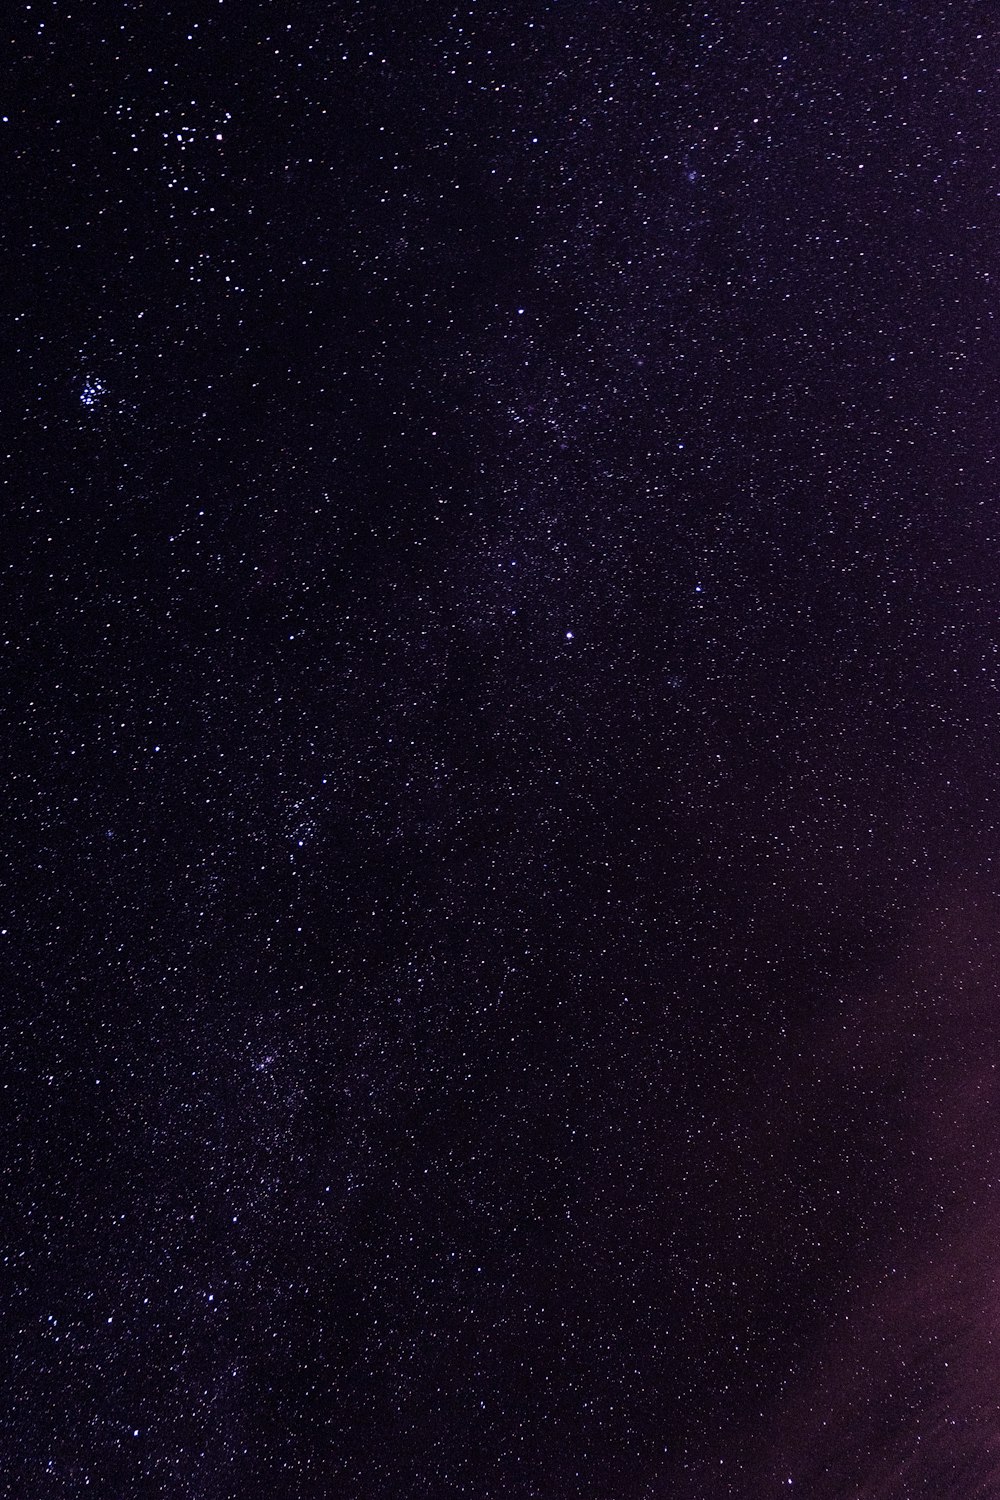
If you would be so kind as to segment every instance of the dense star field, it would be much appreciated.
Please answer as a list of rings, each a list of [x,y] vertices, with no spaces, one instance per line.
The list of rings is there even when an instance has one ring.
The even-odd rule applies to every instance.
[[[0,1494],[21,1500],[766,1500],[973,1500],[1000,1495],[1000,37],[988,6],[875,0],[553,0],[482,2],[18,0],[3,20],[4,453],[2,1067]]]

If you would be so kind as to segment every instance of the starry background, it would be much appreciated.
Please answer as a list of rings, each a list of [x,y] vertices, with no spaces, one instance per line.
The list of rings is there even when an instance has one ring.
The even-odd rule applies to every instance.
[[[6,353],[3,661],[2,1165],[3,1493],[21,1497],[656,1500],[671,1496],[993,1496],[991,1185],[1000,1154],[990,1103],[998,945],[1000,589],[997,477],[1000,38],[986,6],[865,0],[658,5],[641,0],[474,4],[32,2],[9,11],[2,116]]]

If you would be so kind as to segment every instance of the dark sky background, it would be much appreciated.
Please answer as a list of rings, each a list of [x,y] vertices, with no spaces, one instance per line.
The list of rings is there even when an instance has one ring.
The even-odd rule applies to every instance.
[[[756,1500],[792,1493],[820,1500],[968,1500],[1000,1494],[998,1006],[1000,809],[1000,34],[989,6],[854,0],[668,5],[635,0],[489,5],[32,0],[6,15],[2,101],[6,501],[3,510],[3,906],[0,1484],[10,1497],[196,1500]]]

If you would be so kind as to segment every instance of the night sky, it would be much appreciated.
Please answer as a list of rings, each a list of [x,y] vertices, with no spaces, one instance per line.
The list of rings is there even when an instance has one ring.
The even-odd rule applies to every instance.
[[[988,5],[894,0],[546,0],[510,2],[18,0],[5,15],[2,87],[4,421],[0,1091],[0,1494],[13,1500],[656,1500],[996,1500],[1000,1487],[1000,30]]]

